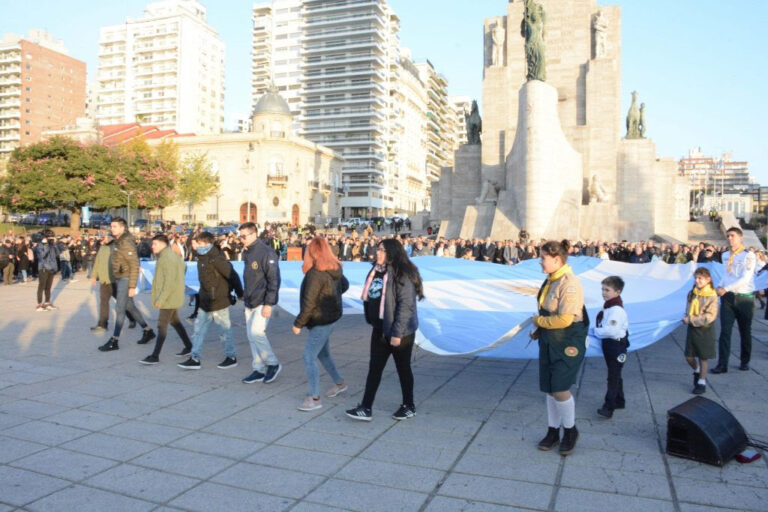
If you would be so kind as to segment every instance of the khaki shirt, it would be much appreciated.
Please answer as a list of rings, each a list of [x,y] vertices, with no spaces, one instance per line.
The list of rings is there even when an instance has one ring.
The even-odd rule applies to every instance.
[[[583,313],[584,299],[583,288],[577,277],[571,273],[567,273],[557,280],[551,283],[546,296],[542,304],[542,308],[553,315],[557,315],[568,314],[573,315],[573,323],[578,322],[583,320],[582,311]]]

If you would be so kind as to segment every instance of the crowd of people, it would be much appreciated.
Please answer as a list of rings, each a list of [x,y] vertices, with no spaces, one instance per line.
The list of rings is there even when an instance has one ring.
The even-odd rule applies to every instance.
[[[318,360],[335,383],[324,395],[332,399],[349,389],[333,360],[330,341],[335,324],[342,316],[341,296],[350,286],[342,271],[344,261],[366,261],[372,263],[361,294],[366,321],[371,327],[369,370],[361,403],[345,412],[352,420],[371,421],[374,399],[389,357],[393,356],[401,386],[402,404],[392,416],[399,421],[416,416],[411,358],[418,322],[417,302],[424,298],[424,287],[414,258],[429,255],[512,265],[528,259],[537,259],[547,277],[539,290],[531,337],[539,342],[540,390],[546,394],[548,431],[537,447],[547,451],[559,444],[562,456],[573,452],[578,438],[574,399],[570,392],[585,356],[587,333],[601,339],[607,370],[607,392],[597,415],[608,419],[625,406],[621,372],[629,345],[629,322],[620,297],[625,285],[620,276],[610,276],[601,283],[605,305],[592,324],[589,319],[580,282],[566,262],[572,255],[641,263],[662,259],[668,263],[720,261],[726,265],[723,279],[716,286],[706,268],[697,268],[682,323],[687,325],[685,356],[694,372],[692,393],[706,393],[707,374],[728,373],[732,325],[737,321],[741,340],[741,370],[748,370],[751,354],[751,323],[755,305],[754,275],[766,265],[763,252],[744,247],[741,229],[728,229],[728,246],[659,244],[650,241],[631,243],[529,241],[524,231],[516,241],[460,240],[402,234],[381,235],[370,226],[363,231],[320,232],[312,226],[293,230],[284,225],[269,225],[260,230],[254,223],[243,223],[235,232],[216,235],[199,227],[190,232],[132,236],[123,218],[114,218],[109,232],[85,236],[56,236],[49,230],[38,236],[6,236],[0,250],[0,263],[4,285],[38,278],[37,311],[55,310],[50,297],[54,273],[61,272],[61,279],[66,281],[82,270],[100,291],[98,323],[90,329],[95,333],[107,332],[111,298],[115,300],[115,323],[110,338],[97,348],[104,353],[117,350],[125,321],[142,326],[141,346],[155,339],[154,351],[139,362],[145,365],[158,365],[170,324],[184,344],[176,356],[185,359],[176,366],[184,370],[202,369],[202,343],[212,322],[220,329],[224,359],[217,367],[230,370],[238,365],[229,310],[239,300],[243,302],[247,338],[252,358],[250,373],[241,380],[246,384],[274,382],[282,368],[266,333],[281,286],[279,260],[302,259],[304,276],[300,291],[300,310],[292,326],[294,335],[309,330],[303,353],[309,392],[298,408],[302,411],[321,409]],[[156,334],[135,304],[142,257],[156,260],[150,304],[159,311]],[[185,261],[197,264],[199,282],[191,337],[177,313],[186,301]],[[242,282],[230,261],[244,261]],[[716,343],[714,323],[719,313],[722,333]],[[718,353],[718,364],[708,372],[708,361]]]

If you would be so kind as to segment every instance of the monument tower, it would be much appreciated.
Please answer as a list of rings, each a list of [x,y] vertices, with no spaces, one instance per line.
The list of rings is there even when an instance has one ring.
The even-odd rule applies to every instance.
[[[642,134],[622,140],[621,83],[621,12],[617,6],[597,6],[596,0],[509,0],[506,15],[484,20],[485,49],[483,75],[483,127],[481,144],[464,146],[457,151],[455,168],[444,168],[439,184],[433,185],[433,219],[440,219],[442,236],[514,238],[523,226],[536,238],[562,238],[599,240],[640,239],[656,234],[687,240],[687,183],[678,176],[673,159],[657,159],[654,144]]]

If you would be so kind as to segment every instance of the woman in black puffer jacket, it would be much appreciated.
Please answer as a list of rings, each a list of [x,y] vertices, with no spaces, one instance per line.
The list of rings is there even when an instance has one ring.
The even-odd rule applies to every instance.
[[[335,383],[325,396],[331,398],[348,389],[337,369],[330,353],[330,336],[336,321],[342,317],[342,306],[341,295],[350,287],[343,274],[341,264],[331,251],[329,244],[324,238],[316,236],[307,245],[304,256],[304,263],[302,269],[305,275],[300,288],[300,312],[294,321],[293,332],[298,335],[303,327],[307,327],[310,332],[303,353],[309,385],[309,395],[297,409],[304,411],[312,411],[322,407],[319,392],[319,374],[317,364],[318,358]]]

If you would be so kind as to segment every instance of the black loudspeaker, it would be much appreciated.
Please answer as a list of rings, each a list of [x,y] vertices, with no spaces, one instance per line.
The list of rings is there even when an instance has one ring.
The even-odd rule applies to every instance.
[[[729,411],[713,401],[697,396],[673,408],[668,411],[667,440],[667,450],[668,454],[718,466],[722,466],[747,447],[748,440],[744,429]]]

